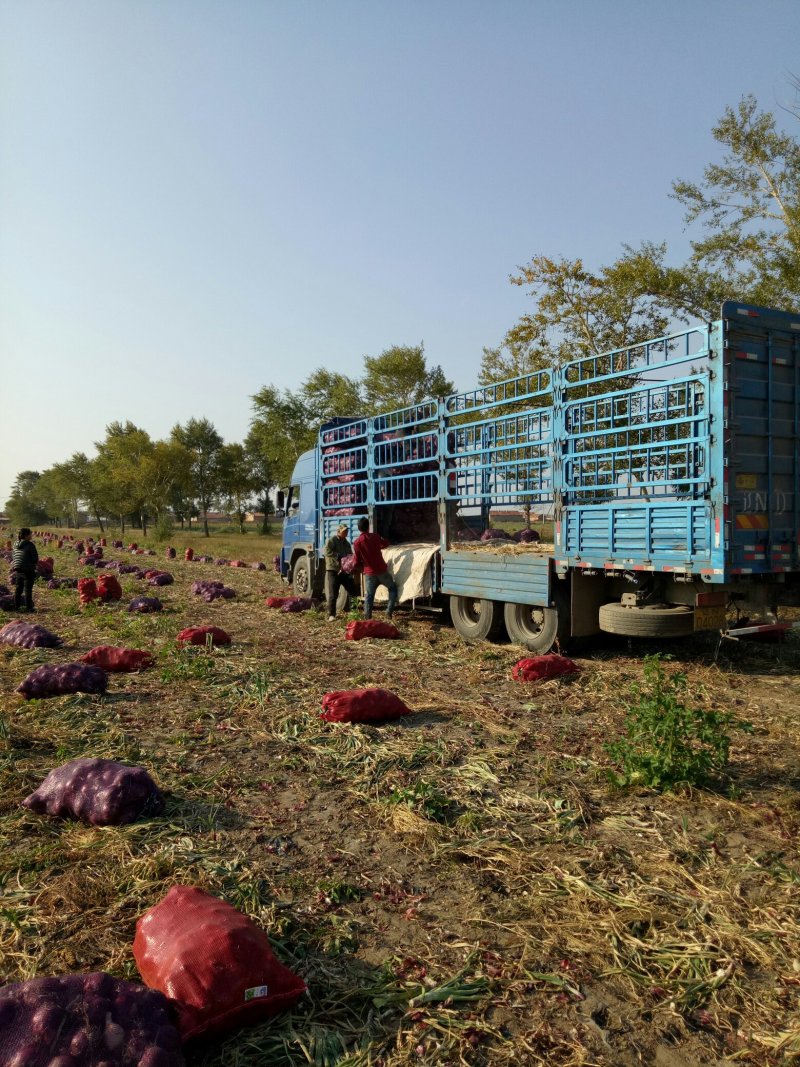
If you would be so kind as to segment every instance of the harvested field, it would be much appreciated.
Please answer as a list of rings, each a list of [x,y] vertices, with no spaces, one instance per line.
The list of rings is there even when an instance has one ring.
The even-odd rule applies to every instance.
[[[25,650],[0,645],[3,703],[0,721],[0,982],[99,969],[136,980],[131,948],[136,919],[177,883],[201,886],[249,914],[270,934],[277,955],[308,983],[309,992],[290,1014],[187,1051],[187,1064],[219,1067],[439,1064],[603,1067],[789,1064],[800,1058],[800,858],[796,841],[800,822],[800,645],[724,645],[716,660],[713,640],[686,641],[663,649],[688,676],[694,703],[734,711],[756,727],[752,734],[734,732],[728,776],[713,790],[666,794],[611,786],[605,744],[620,734],[629,685],[640,679],[647,644],[603,641],[572,654],[582,669],[575,679],[520,685],[509,673],[522,651],[513,645],[465,644],[435,617],[398,612],[402,640],[347,642],[344,619],[328,625],[322,612],[287,614],[268,609],[263,598],[286,591],[275,574],[178,560],[167,564],[176,582],[159,590],[163,612],[137,616],[124,609],[148,584],[125,573],[122,602],[79,607],[77,590],[36,588],[38,621],[64,638],[64,648]],[[35,816],[19,805],[54,766],[85,755],[144,765],[167,796],[166,815],[121,827],[94,827]],[[105,697],[80,694],[26,703],[12,691],[34,666],[75,661],[93,646],[117,644],[153,652],[157,664],[141,673],[111,675]],[[417,714],[383,726],[328,724],[318,718],[324,692],[365,686],[394,690]],[[178,631],[206,623],[225,629],[233,644],[211,649],[176,645]],[[275,544],[249,536],[207,549],[234,558],[271,560]],[[237,595],[205,604],[189,592],[196,579],[223,580]],[[89,575],[70,551],[52,551],[56,577]]]

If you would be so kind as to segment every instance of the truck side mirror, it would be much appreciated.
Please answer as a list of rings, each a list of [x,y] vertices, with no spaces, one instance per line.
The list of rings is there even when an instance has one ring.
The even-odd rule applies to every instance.
[[[285,495],[283,491],[279,490],[276,495],[276,505],[278,509],[283,509],[285,504]]]

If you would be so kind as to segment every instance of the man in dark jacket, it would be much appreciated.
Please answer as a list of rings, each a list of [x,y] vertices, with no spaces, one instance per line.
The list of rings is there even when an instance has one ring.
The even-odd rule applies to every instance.
[[[341,562],[344,557],[352,554],[352,548],[347,538],[348,528],[346,524],[340,524],[335,535],[328,539],[325,546],[325,562],[326,566],[325,583],[325,590],[328,612],[328,622],[335,621],[337,601],[340,589],[343,585],[352,597],[358,592],[353,578],[341,570]]]
[[[19,539],[14,546],[12,552],[12,570],[15,576],[15,610],[19,610],[22,606],[23,592],[27,611],[34,612],[33,597],[33,585],[37,574],[38,552],[31,539],[31,529],[22,527],[19,532]]]

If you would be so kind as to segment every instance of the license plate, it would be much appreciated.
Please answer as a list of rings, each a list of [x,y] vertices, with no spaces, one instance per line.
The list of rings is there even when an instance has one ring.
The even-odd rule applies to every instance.
[[[724,605],[716,606],[696,607],[694,613],[694,627],[695,631],[706,630],[720,630],[725,628],[726,622],[726,609]]]

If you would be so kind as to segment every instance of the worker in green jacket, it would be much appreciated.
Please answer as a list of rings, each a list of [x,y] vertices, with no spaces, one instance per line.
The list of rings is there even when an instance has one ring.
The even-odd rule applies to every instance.
[[[329,538],[325,545],[325,590],[328,612],[328,621],[333,622],[336,617],[336,607],[340,588],[344,587],[351,596],[356,595],[357,589],[353,577],[341,570],[341,562],[343,558],[352,554],[352,546],[347,538],[348,528],[343,522],[338,528],[336,534]]]

